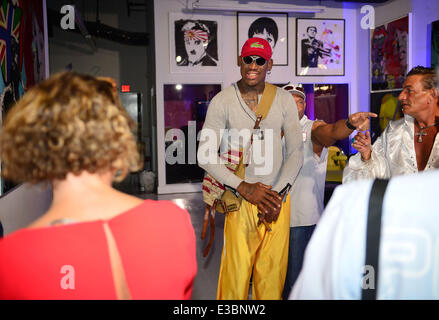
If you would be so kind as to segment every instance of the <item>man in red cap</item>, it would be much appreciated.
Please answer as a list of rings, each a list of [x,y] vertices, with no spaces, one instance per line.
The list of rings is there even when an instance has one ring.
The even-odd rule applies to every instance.
[[[303,160],[303,145],[301,139],[301,129],[296,105],[291,95],[282,89],[265,82],[267,71],[271,70],[273,64],[271,47],[265,39],[257,38],[249,38],[242,48],[239,60],[241,79],[215,96],[210,103],[201,135],[198,151],[198,162],[201,167],[226,188],[233,191],[242,201],[239,209],[226,214],[224,230],[224,242],[217,293],[217,299],[247,299],[251,277],[253,277],[252,299],[281,299],[286,272],[288,253],[290,207],[288,192],[301,167]],[[224,160],[237,164],[242,155],[245,165],[245,173],[239,174],[227,168]],[[284,133],[286,149],[283,161],[281,132]],[[262,121],[256,127],[257,117],[262,114]],[[251,139],[246,140],[244,132],[249,132]],[[221,143],[220,156],[217,152]]]

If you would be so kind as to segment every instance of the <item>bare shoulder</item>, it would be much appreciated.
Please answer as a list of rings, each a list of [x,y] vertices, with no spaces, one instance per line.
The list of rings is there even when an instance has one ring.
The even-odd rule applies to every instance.
[[[144,200],[115,190],[109,192],[105,190],[101,193],[97,194],[92,194],[88,197],[84,198],[80,201],[74,197],[66,199],[63,201],[52,205],[50,209],[41,217],[26,227],[27,228],[33,228],[46,227],[52,225],[54,221],[70,220],[76,222],[87,222],[97,220],[109,220],[142,204]]]

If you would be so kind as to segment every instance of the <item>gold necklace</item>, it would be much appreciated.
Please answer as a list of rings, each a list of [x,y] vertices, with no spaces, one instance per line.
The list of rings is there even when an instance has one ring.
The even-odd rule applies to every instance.
[[[427,134],[424,130],[437,125],[439,122],[435,122],[434,124],[427,126],[423,127],[419,125],[419,132],[414,134],[418,136],[418,143],[422,143],[423,141],[422,136],[426,136]]]

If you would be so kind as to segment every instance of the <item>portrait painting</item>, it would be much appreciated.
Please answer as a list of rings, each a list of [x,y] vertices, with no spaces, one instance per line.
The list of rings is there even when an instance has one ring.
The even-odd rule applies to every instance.
[[[193,15],[187,16],[170,12],[170,71],[173,72],[208,72],[220,72],[222,68],[221,53],[219,44],[221,23],[219,18],[212,19],[211,17]]]
[[[238,41],[238,56],[240,55],[240,51],[246,40],[253,37],[257,37],[265,39],[270,43],[272,50],[273,66],[288,66],[288,13],[271,13],[239,12],[237,13]]]
[[[345,52],[345,19],[308,19],[296,18],[296,76],[344,76]]]

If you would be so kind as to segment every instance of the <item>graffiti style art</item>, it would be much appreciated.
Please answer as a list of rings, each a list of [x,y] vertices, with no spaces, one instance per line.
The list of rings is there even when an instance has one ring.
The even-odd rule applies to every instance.
[[[401,89],[407,69],[408,59],[407,61],[408,41],[408,16],[404,17],[381,26],[376,27],[371,34],[371,90],[375,91]]]
[[[1,119],[3,119],[8,111],[20,98],[24,93],[28,89],[38,82],[46,77],[45,71],[45,67],[44,24],[42,0],[0,0],[0,95]],[[7,181],[2,181],[2,186],[0,194],[9,190],[13,185]]]

